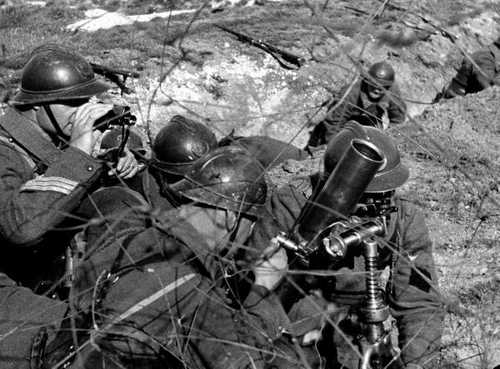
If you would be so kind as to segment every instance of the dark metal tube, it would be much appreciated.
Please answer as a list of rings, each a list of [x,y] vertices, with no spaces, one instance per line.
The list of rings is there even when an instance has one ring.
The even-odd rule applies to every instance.
[[[337,235],[329,235],[329,245],[324,247],[327,253],[334,257],[343,257],[349,248],[357,247],[368,238],[375,236],[383,236],[386,231],[385,224],[377,219],[360,224]]]
[[[304,240],[311,241],[317,237],[331,224],[350,215],[367,187],[384,161],[384,156],[375,145],[365,140],[353,139],[351,144],[335,167],[334,171],[330,175],[319,193],[308,201],[299,218],[298,233]]]

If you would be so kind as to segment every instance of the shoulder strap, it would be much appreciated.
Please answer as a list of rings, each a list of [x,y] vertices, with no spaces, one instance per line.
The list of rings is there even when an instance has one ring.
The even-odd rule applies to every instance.
[[[38,161],[48,166],[57,160],[61,154],[60,150],[34,127],[18,112],[12,109],[0,119],[0,127],[12,138],[14,142]]]
[[[37,166],[37,164],[25,150],[19,146],[15,144],[8,138],[4,136],[2,130],[0,130],[0,143],[3,143],[18,152],[22,157],[27,162],[30,167],[30,168],[35,169]]]

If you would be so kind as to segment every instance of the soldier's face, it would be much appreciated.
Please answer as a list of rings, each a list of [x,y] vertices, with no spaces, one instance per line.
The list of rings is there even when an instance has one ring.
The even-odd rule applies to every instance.
[[[193,225],[207,243],[211,251],[217,252],[227,247],[230,242],[234,230],[238,231],[232,242],[236,244],[243,244],[246,240],[251,232],[253,222],[245,218],[241,218],[239,222],[234,212],[218,209],[193,206],[184,206],[179,209],[181,217]]]
[[[378,101],[379,100],[385,95],[384,88],[383,90],[382,86],[376,86],[369,83],[367,85],[367,94],[370,100]]]
[[[70,136],[72,130],[73,118],[75,115],[78,108],[87,101],[81,100],[76,100],[58,104],[49,104],[48,106],[52,112],[57,123],[65,135]],[[52,123],[45,109],[39,106],[36,115],[38,123],[42,129],[51,134],[58,134],[57,130]]]

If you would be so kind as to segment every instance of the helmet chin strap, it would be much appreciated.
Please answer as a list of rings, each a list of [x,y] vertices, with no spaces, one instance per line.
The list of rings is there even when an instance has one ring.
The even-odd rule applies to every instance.
[[[57,121],[49,105],[43,105],[43,108],[47,115],[56,132],[57,136],[61,141],[65,143],[69,142],[70,136],[66,135]]]

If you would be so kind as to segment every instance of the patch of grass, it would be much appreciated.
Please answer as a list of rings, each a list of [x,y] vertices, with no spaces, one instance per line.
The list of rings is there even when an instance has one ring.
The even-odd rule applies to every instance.
[[[483,9],[475,9],[471,10],[458,12],[457,14],[452,14],[447,20],[447,25],[450,26],[456,26],[460,25],[463,21],[468,19],[473,18],[479,15],[483,12]]]
[[[25,25],[25,19],[30,16],[33,11],[25,7],[18,6],[8,7],[0,10],[0,29],[6,29],[16,27],[21,27]]]
[[[88,55],[100,55],[105,50],[109,50],[115,48],[122,48],[126,47],[128,48],[133,46],[131,41],[132,37],[136,38],[137,34],[132,34],[130,26],[118,26],[120,27],[115,27],[109,30],[99,30],[93,33],[79,32],[72,38],[73,42],[82,50],[86,50]]]
[[[75,8],[71,8],[63,6],[55,5],[41,8],[37,7],[21,6],[4,8],[0,13],[0,28],[5,29],[20,28],[34,28],[39,32],[43,33],[56,31],[59,32],[67,24],[83,15],[83,13]]]
[[[0,64],[11,69],[18,69],[24,64],[25,58],[34,47],[47,42],[53,42],[65,44],[71,44],[70,35],[69,33],[64,32],[64,27],[84,14],[78,10],[56,5],[43,8],[22,6],[4,9],[0,15],[0,25],[1,33],[0,42],[3,52],[2,52]]]
[[[490,280],[492,281],[482,282],[477,284],[470,289],[462,292],[460,295],[460,299],[464,304],[476,306],[489,305],[493,306],[496,304],[500,303],[500,296],[498,296],[498,291],[500,287],[500,281]]]
[[[330,28],[334,31],[336,31],[348,37],[351,37],[358,33],[359,29],[359,25],[360,23],[359,18],[349,19],[344,19],[336,21],[335,23],[330,24]]]
[[[75,8],[71,8],[63,6],[53,6],[46,8],[46,16],[52,21],[50,22],[57,21],[61,21],[65,24],[80,18],[83,14],[82,11]]]
[[[469,290],[462,293],[460,297],[464,304],[469,307],[474,311],[474,318],[469,318],[468,321],[472,328],[471,337],[475,342],[478,348],[479,356],[479,364],[481,368],[490,368],[499,363],[492,362],[495,360],[495,353],[498,348],[497,345],[500,339],[500,316],[498,316],[498,307],[500,303],[499,298],[498,291],[500,287],[500,281],[491,280],[486,282],[482,282],[475,285]]]

